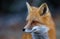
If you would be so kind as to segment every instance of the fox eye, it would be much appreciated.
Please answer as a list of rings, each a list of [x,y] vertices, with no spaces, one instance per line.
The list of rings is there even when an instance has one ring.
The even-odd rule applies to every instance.
[[[45,14],[46,12],[46,8],[45,6],[41,15],[40,13],[41,16]]]

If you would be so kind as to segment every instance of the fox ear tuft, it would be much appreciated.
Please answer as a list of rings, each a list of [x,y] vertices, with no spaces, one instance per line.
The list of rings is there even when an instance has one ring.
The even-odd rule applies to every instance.
[[[39,15],[44,15],[45,14],[47,9],[46,8],[45,6],[43,10],[43,12]]]
[[[47,4],[45,3],[44,3],[39,7],[40,13],[41,11],[40,15],[44,15],[45,13],[49,12],[49,9]]]
[[[27,1],[26,4],[28,9],[28,13],[32,10],[30,5]]]

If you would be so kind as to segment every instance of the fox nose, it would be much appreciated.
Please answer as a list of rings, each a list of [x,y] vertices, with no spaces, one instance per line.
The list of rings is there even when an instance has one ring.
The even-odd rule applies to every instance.
[[[25,31],[25,29],[21,30],[24,31]]]

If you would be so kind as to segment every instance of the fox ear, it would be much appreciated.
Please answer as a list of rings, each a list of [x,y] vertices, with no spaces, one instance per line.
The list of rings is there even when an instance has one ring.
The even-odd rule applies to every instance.
[[[41,11],[40,15],[44,15],[44,14],[49,12],[49,9],[47,4],[45,3],[43,3],[39,8],[40,13]]]
[[[31,7],[27,1],[26,4],[28,9],[28,13],[32,10]]]

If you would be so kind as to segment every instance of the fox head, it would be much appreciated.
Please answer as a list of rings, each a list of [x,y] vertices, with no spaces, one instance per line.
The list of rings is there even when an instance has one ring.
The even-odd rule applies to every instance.
[[[26,19],[27,23],[24,28],[23,31],[25,31],[27,29],[32,29],[33,26],[38,25],[45,25],[49,27],[51,27],[52,24],[53,26],[53,22],[50,11],[49,10],[48,5],[45,3],[44,3],[39,7],[30,6],[28,2],[26,2],[27,7],[28,11],[28,14]]]

